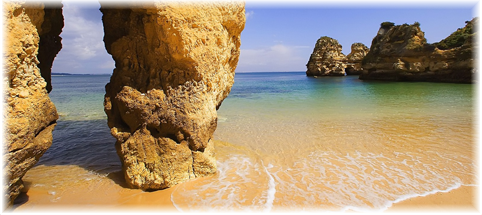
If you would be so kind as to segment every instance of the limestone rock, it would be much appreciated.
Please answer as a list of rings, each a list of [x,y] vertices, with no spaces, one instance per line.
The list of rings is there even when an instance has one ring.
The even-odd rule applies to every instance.
[[[146,190],[167,188],[192,178],[214,174],[216,170],[212,137],[217,125],[217,110],[229,93],[234,81],[234,73],[240,53],[240,36],[245,24],[245,14],[244,3],[234,2],[216,2],[192,3],[170,2],[136,3],[126,4],[121,8],[101,2],[102,19],[105,33],[104,40],[106,49],[112,56],[116,64],[111,80],[107,85],[104,105],[112,135],[117,139],[116,148],[123,165],[123,171],[127,182],[131,187]]]
[[[40,39],[38,56],[37,57],[39,61],[38,67],[39,67],[42,77],[46,80],[47,84],[46,88],[49,93],[52,89],[51,80],[51,70],[54,59],[58,53],[62,48],[61,38],[59,35],[61,34],[64,23],[62,12],[62,3],[50,2],[44,7],[44,22],[42,23],[41,30],[39,33]]]
[[[345,71],[347,75],[360,75],[363,69],[362,66],[362,61],[364,57],[365,57],[369,50],[369,48],[363,44],[361,43],[353,43],[351,46],[351,50],[350,54],[347,55],[347,67]]]
[[[415,81],[472,83],[475,71],[472,54],[475,48],[474,39],[475,34],[473,26],[477,19],[467,22],[466,26],[458,31],[461,35],[457,36],[450,36],[439,43],[433,44],[428,44],[421,29],[419,23],[398,25],[383,23],[377,35],[373,40],[370,50],[362,62],[364,70],[359,79],[369,80]],[[462,40],[451,44],[451,37],[455,37]]]
[[[23,187],[22,178],[29,169],[35,165],[43,154],[50,146],[52,142],[52,132],[58,118],[56,108],[49,98],[46,88],[46,82],[39,72],[37,55],[39,51],[40,33],[46,29],[41,29],[54,19],[58,22],[64,22],[57,20],[59,16],[45,18],[45,12],[43,3],[31,3],[27,4],[20,2],[4,2],[4,24],[6,35],[4,55],[5,62],[4,69],[4,96],[5,108],[4,117],[6,121],[6,144],[4,144],[4,157],[5,167],[4,176],[6,184],[4,184],[4,193],[7,205],[11,205]],[[48,45],[43,47],[49,49]]]
[[[345,76],[346,60],[346,56],[342,52],[342,46],[337,42],[339,41],[329,37],[325,36],[318,39],[315,45],[315,47],[306,66],[307,66],[307,76]]]

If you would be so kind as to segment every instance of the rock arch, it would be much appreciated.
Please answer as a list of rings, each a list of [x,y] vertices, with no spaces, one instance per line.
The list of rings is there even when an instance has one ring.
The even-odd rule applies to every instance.
[[[101,2],[105,35],[104,40],[107,51],[112,55],[116,64],[110,82],[106,85],[105,110],[112,135],[117,139],[116,148],[121,159],[126,180],[131,187],[148,190],[165,188],[195,177],[213,174],[216,170],[212,137],[217,125],[217,110],[229,93],[234,80],[234,73],[239,57],[240,35],[245,23],[244,3],[207,3],[188,5],[179,2],[159,3],[136,3],[115,7]],[[4,3],[4,13],[7,41],[5,55],[5,133],[4,160],[5,164],[4,175],[5,179],[4,190],[7,205],[12,204],[23,185],[21,180],[27,170],[34,166],[52,142],[52,131],[55,127],[58,114],[48,95],[51,89],[50,78],[52,62],[61,47],[59,35],[63,26],[62,5],[58,3],[46,5],[42,3],[28,4],[16,2]]]

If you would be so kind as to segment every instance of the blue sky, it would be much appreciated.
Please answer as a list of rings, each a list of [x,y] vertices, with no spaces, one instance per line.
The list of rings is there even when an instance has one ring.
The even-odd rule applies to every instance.
[[[360,42],[370,47],[371,41],[376,34],[381,22],[390,21],[399,24],[419,22],[429,43],[437,42],[444,38],[457,29],[465,25],[465,21],[470,20],[475,16],[476,1],[461,1],[440,3],[432,1],[421,4],[414,2],[410,3],[386,4],[382,2],[338,4],[332,0],[330,4],[320,3],[297,3],[292,1],[285,4],[265,2],[261,4],[250,1],[246,2],[246,11],[247,21],[241,36],[241,55],[236,72],[302,71],[306,70],[306,64],[313,49],[316,40],[322,36],[328,36],[338,40],[343,47],[343,54],[349,54],[351,43]],[[103,30],[98,2],[85,3],[64,1],[64,12],[65,26],[61,35],[63,47],[54,62],[53,72],[101,74],[111,74],[114,67],[114,63],[111,57],[105,50],[103,42]],[[416,5],[409,8],[405,5]]]

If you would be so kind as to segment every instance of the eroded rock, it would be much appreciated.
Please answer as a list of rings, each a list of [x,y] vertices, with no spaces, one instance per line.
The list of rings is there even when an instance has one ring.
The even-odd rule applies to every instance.
[[[61,30],[53,28],[49,30],[42,28],[52,22],[63,22],[61,11],[62,4],[56,4],[60,11],[57,15],[46,18],[45,5],[42,3],[4,2],[4,24],[6,35],[4,55],[5,62],[4,67],[4,94],[5,110],[4,115],[6,126],[6,144],[4,144],[4,158],[5,168],[4,175],[6,183],[4,187],[4,193],[7,206],[11,205],[23,187],[22,178],[29,169],[35,165],[43,154],[52,145],[52,132],[58,118],[56,108],[49,98],[46,88],[47,84],[42,76],[37,64],[39,64],[37,57],[39,50],[40,34],[53,30],[60,34]],[[49,45],[43,47],[49,50]],[[45,61],[46,64],[53,64]]]
[[[345,76],[345,71],[347,58],[342,52],[342,46],[337,42],[339,41],[329,37],[325,36],[318,39],[316,43],[313,51],[307,64],[307,76]]]
[[[361,74],[363,70],[362,63],[363,58],[365,57],[369,50],[369,48],[363,44],[361,43],[353,43],[351,46],[351,50],[350,54],[347,55],[347,67],[345,71],[347,75],[359,75]]]
[[[476,68],[474,68],[473,51],[476,45],[473,38],[475,36],[474,27],[476,19],[468,22],[464,28],[458,30],[453,34],[439,43],[435,44],[428,44],[421,29],[419,23],[398,25],[383,22],[377,35],[373,40],[369,52],[363,60],[363,66],[364,70],[359,79],[402,81],[420,81],[443,82],[472,83],[474,80],[474,75]],[[445,42],[446,41],[452,41],[454,37],[461,40],[455,43]]]
[[[245,23],[245,14],[244,3],[234,2],[211,2],[190,4],[178,2],[165,3],[155,2],[153,3],[135,3],[123,5],[123,8],[116,8],[112,5],[102,3],[103,20],[105,35],[104,40],[106,49],[112,56],[116,64],[110,83],[106,84],[105,109],[112,135],[117,139],[116,148],[123,165],[123,170],[127,183],[132,187],[146,190],[167,188],[191,178],[210,175],[216,172],[216,164],[212,137],[217,125],[217,110],[229,93],[234,80],[234,73],[240,53],[240,35]]]

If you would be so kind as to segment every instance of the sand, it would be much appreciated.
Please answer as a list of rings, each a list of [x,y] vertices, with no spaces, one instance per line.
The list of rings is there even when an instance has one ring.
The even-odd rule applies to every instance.
[[[49,177],[33,177],[39,174],[33,174],[34,176],[27,174],[24,178],[25,188],[21,191],[23,192],[16,200],[13,208],[9,209],[15,212],[61,211],[77,212],[78,211],[127,211],[131,210],[136,211],[157,211],[176,212],[178,211],[171,201],[171,194],[176,188],[176,186],[167,189],[150,192],[145,192],[141,190],[128,188],[124,181],[120,172],[112,173],[107,176],[97,175],[76,166],[66,166],[50,167],[38,166],[29,173],[35,173],[39,171],[52,175]],[[80,180],[76,179],[86,174],[93,179],[86,179],[85,176]]]
[[[451,215],[455,214],[460,215],[482,215],[482,187],[469,187],[463,186],[458,189],[445,193],[438,193],[428,196],[409,199],[395,204],[383,213],[381,214],[390,215],[404,215],[408,214],[413,215]],[[365,214],[363,213],[350,211],[344,214],[347,215],[354,215]]]
[[[28,194],[23,194],[18,198],[28,201],[14,205],[14,208],[10,209],[14,212],[44,212],[57,211],[74,212],[109,211],[125,212],[129,211],[148,212],[153,211],[174,212],[178,212],[170,200],[170,196],[173,190],[174,189],[169,189],[153,192],[143,192],[138,195],[127,198],[115,203],[108,199],[95,202],[83,203],[87,199],[91,199],[93,196],[74,195],[69,195],[65,194],[62,196],[63,200],[58,202],[52,202],[49,200],[50,194],[44,190],[34,189],[30,189]]]
[[[114,204],[110,199],[98,200],[93,205],[91,201],[87,204],[82,204],[82,199],[92,199],[92,196],[88,197],[89,193],[85,193],[86,196],[75,194],[76,195],[63,195],[63,201],[59,202],[52,202],[48,199],[51,195],[45,190],[37,188],[30,188],[27,194],[23,194],[19,197],[18,202],[13,209],[14,212],[69,211],[121,211],[151,211],[178,212],[172,203],[170,197],[175,187],[169,189],[152,192],[139,192],[136,190],[130,190],[126,192],[138,192],[138,195],[131,195],[127,198],[122,199]],[[459,188],[445,193],[441,192],[427,196],[408,199],[395,204],[384,212],[478,212],[477,197],[478,188],[473,186],[463,186]]]

